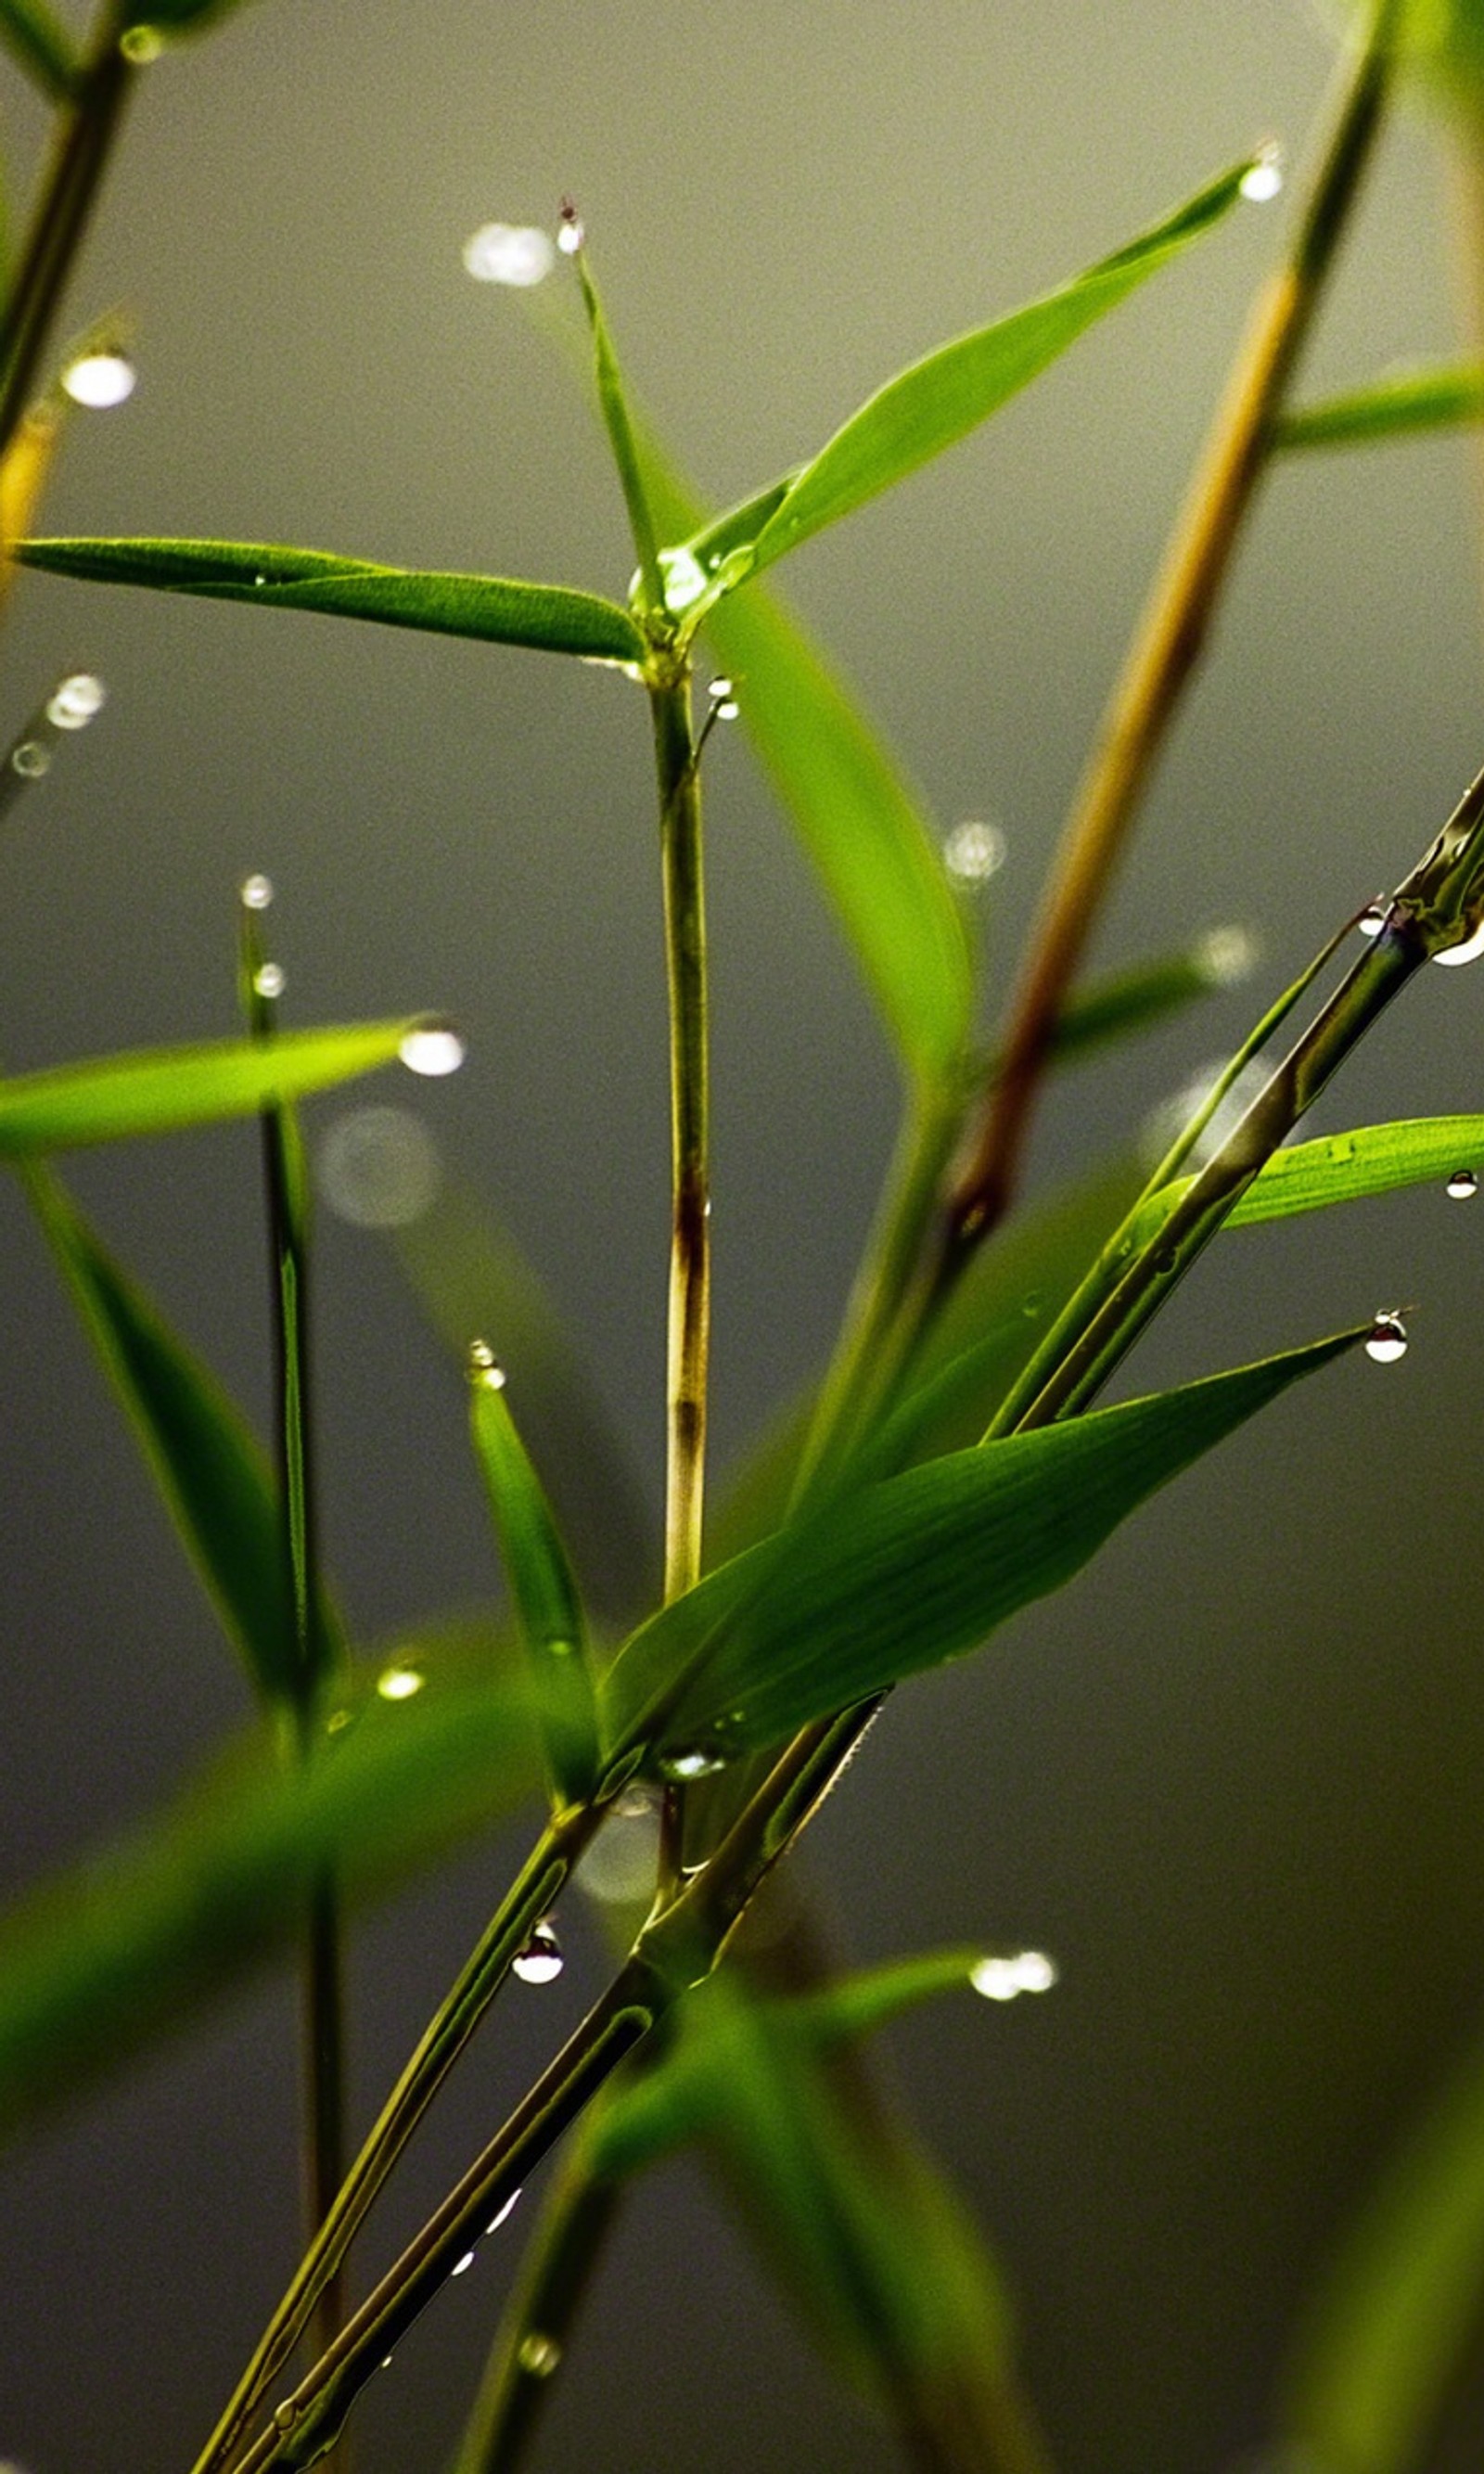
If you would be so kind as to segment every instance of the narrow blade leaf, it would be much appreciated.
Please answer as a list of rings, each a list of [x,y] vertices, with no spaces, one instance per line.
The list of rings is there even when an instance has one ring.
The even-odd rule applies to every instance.
[[[16,1158],[111,1141],[158,1134],[259,1111],[278,1100],[291,1100],[348,1081],[396,1058],[404,1040],[421,1027],[418,1017],[392,1022],[287,1033],[269,1049],[245,1038],[131,1053],[0,1079],[0,1157]]]
[[[645,644],[631,617],[616,603],[574,589],[473,574],[402,570],[307,549],[216,541],[71,539],[29,540],[14,554],[29,566],[88,581],[126,584],[277,609],[300,610],[623,663],[641,662]]]
[[[654,1617],[628,1642],[608,1678],[612,1734],[677,1753],[702,1747],[726,1754],[762,1746],[926,1668],[974,1650],[1012,1613],[1069,1580],[1138,1505],[1293,1384],[1356,1346],[1365,1333],[1359,1328],[1255,1365],[931,1462],[864,1492],[736,1559]]]
[[[1469,1114],[1400,1121],[1362,1128],[1281,1149],[1275,1152],[1229,1215],[1227,1229],[1253,1225],[1421,1184],[1442,1183],[1458,1171],[1484,1175],[1484,1115]],[[1150,1199],[1131,1236],[1131,1248],[1146,1242],[1193,1180],[1174,1180]]]
[[[1476,423],[1484,418],[1484,366],[1460,362],[1396,372],[1366,386],[1281,413],[1274,428],[1273,445],[1281,451],[1365,446]]]
[[[725,559],[731,582],[740,582],[918,469],[969,433],[1058,358],[1083,331],[1227,213],[1238,198],[1250,162],[1226,172],[1155,227],[1045,298],[943,346],[889,381],[864,404],[794,478],[747,547],[731,517],[724,541],[706,529],[686,546],[702,577],[712,576]]]
[[[81,75],[81,62],[71,36],[44,0],[0,0],[0,42],[21,68],[55,103],[66,103],[74,96]]]

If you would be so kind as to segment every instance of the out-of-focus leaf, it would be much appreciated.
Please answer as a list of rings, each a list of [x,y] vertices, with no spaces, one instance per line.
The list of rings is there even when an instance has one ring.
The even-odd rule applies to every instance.
[[[1484,2311],[1484,2049],[1476,2046],[1380,2173],[1357,2216],[1345,2231],[1305,2308],[1284,2385],[1280,2423],[1304,2462],[1332,2474],[1411,2474],[1425,2462],[1428,2438],[1461,2366],[1474,2358]]]
[[[185,35],[207,31],[242,5],[242,0],[149,0],[146,22],[152,30],[172,35]]]
[[[41,1168],[32,1168],[26,1181],[50,1246],[130,1421],[178,1532],[257,1689],[268,1699],[291,1704],[298,1681],[298,1651],[284,1556],[280,1509],[265,1453],[213,1375],[172,1331],[141,1289],[109,1254],[58,1182]]]
[[[1066,1582],[1141,1502],[1295,1383],[1358,1345],[1369,1325],[1233,1371],[937,1460],[855,1494],[749,1550],[657,1614],[632,1637],[609,1673],[610,1732],[615,1740],[649,1740],[651,1752],[742,1751],[766,1745],[815,1719],[980,1645],[1010,1613]]]
[[[1088,327],[1229,210],[1252,165],[1246,162],[1222,175],[1155,227],[1043,299],[944,346],[887,382],[795,475],[750,544],[741,539],[736,510],[685,545],[702,578],[713,577],[726,559],[729,583],[742,580],[903,478],[962,438],[1044,370]]]
[[[1326,448],[1365,446],[1484,420],[1484,368],[1476,363],[1445,364],[1395,372],[1367,386],[1280,413],[1273,430],[1273,446],[1283,451]]]
[[[1245,975],[1252,947],[1245,931],[1226,927],[1209,932],[1189,948],[1144,961],[1072,992],[1052,1035],[1048,1054],[1053,1062],[1068,1063],[1146,1030],[1193,1002],[1230,985]]]
[[[312,1760],[284,1765],[268,1736],[122,1845],[32,1892],[0,1922],[0,2118],[9,2136],[28,2118],[172,2028],[207,1997],[300,1935],[307,1891],[328,1870],[349,1899],[388,1889],[434,1856],[515,1808],[540,1779],[524,1686],[508,1681],[424,1692],[401,1704],[370,1698]]]
[[[73,98],[81,74],[81,63],[73,39],[45,0],[0,0],[0,42],[23,70],[55,103],[66,103]]]
[[[590,1796],[598,1771],[599,1752],[594,1682],[589,1654],[587,1625],[572,1566],[541,1480],[513,1420],[504,1395],[502,1370],[476,1362],[473,1369],[473,1436],[536,1686],[552,1782],[560,1800],[577,1802]]]
[[[1443,1182],[1456,1172],[1484,1173],[1484,1115],[1472,1114],[1399,1121],[1357,1128],[1277,1151],[1224,1223],[1227,1229],[1249,1226],[1424,1183]],[[1194,1180],[1175,1180],[1152,1199],[1131,1234],[1131,1246],[1142,1245]]]
[[[351,1080],[397,1057],[403,1042],[423,1025],[414,1019],[285,1033],[270,1048],[247,1038],[117,1055],[0,1079],[0,1157],[19,1158],[110,1141],[163,1133],[258,1111],[277,1100],[294,1099]]]
[[[1469,111],[1476,109],[1484,88],[1484,14],[1477,0],[1402,0],[1393,36],[1408,64],[1453,105]],[[1336,16],[1366,20],[1375,0],[1330,0],[1330,12]]]
[[[315,550],[218,541],[70,538],[25,541],[15,555],[28,566],[85,580],[139,586],[276,609],[299,610],[623,663],[642,662],[645,648],[633,618],[616,603],[574,589],[473,574],[401,570]]]

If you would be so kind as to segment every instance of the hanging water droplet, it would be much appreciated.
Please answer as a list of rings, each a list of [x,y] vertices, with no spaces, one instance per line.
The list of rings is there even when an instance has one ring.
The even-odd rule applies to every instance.
[[[680,615],[693,606],[707,590],[708,579],[698,561],[688,548],[683,546],[660,551],[659,564],[667,607],[673,615]]]
[[[1386,910],[1379,904],[1373,904],[1362,912],[1356,924],[1361,934],[1369,938],[1375,938],[1381,934],[1386,922]]]
[[[376,1688],[379,1697],[394,1704],[412,1698],[425,1687],[426,1678],[419,1669],[394,1664],[381,1672],[377,1679]]]
[[[286,983],[286,976],[282,967],[275,961],[266,961],[254,973],[253,985],[255,993],[265,1000],[276,1000],[283,993]]]
[[[274,2423],[281,2431],[289,2430],[297,2417],[297,2409],[293,2400],[287,2399],[282,2401],[275,2407],[273,2416]]]
[[[437,1147],[418,1116],[399,1106],[374,1105],[349,1111],[333,1123],[316,1163],[319,1182],[328,1203],[342,1218],[364,1228],[407,1226],[428,1212],[443,1178]]]
[[[455,1072],[463,1064],[467,1051],[463,1036],[450,1025],[431,1023],[409,1030],[400,1044],[399,1054],[402,1062],[410,1071],[426,1078],[440,1078]]]
[[[489,2222],[486,2231],[491,2234],[499,2229],[507,2220],[512,2214],[522,2195],[521,2189],[517,2188],[505,2200]]]
[[[1058,1978],[1055,1962],[1043,1952],[1030,1950],[1017,1953],[986,1954],[970,1971],[970,1983],[984,1998],[1000,2002],[1011,2001],[1022,1994],[1039,1994],[1051,1989]]]
[[[353,1713],[348,1708],[340,1708],[330,1711],[326,1720],[326,1733],[334,1734],[341,1732],[352,1723]]]
[[[464,245],[462,259],[467,272],[476,279],[520,288],[531,288],[547,279],[555,264],[555,251],[547,233],[536,228],[512,226],[495,221],[478,229]]]
[[[987,882],[1004,862],[1008,845],[1004,830],[994,821],[972,819],[961,823],[946,837],[942,848],[943,864],[950,877],[961,887],[977,887]]]
[[[1432,956],[1433,960],[1443,966],[1455,967],[1471,963],[1484,954],[1484,919],[1472,934],[1460,942]]]
[[[101,709],[107,698],[107,691],[102,681],[91,674],[77,673],[67,676],[60,682],[46,707],[47,719],[59,730],[73,731],[85,727]]]
[[[268,580],[265,572],[259,571],[255,573],[253,580],[255,587],[264,587]]]
[[[158,60],[165,49],[165,38],[158,29],[149,23],[139,23],[126,29],[119,37],[119,50],[133,66],[148,66]]]
[[[659,1764],[662,1776],[672,1782],[683,1783],[702,1779],[718,1772],[725,1765],[721,1757],[713,1749],[698,1748],[664,1758]]]
[[[1448,1181],[1446,1191],[1448,1199],[1459,1200],[1471,1199],[1477,1193],[1477,1176],[1472,1169],[1464,1168],[1452,1173]]]
[[[531,2377],[542,2379],[549,2377],[557,2368],[561,2359],[561,2347],[556,2340],[541,2332],[532,2331],[523,2340],[518,2356],[520,2367]]]
[[[49,770],[52,759],[49,750],[38,741],[25,740],[15,746],[11,755],[11,764],[13,771],[25,779],[39,779]]]
[[[85,353],[66,367],[61,379],[64,392],[81,406],[90,409],[108,409],[121,404],[134,393],[137,376],[131,361],[121,352],[104,351]]]
[[[525,1945],[512,1961],[513,1973],[523,1981],[532,1984],[545,1984],[555,1979],[562,1972],[564,1959],[554,1928],[544,1919],[535,1926]]]
[[[503,1390],[506,1382],[506,1374],[488,1343],[480,1338],[471,1344],[469,1350],[469,1368],[472,1379],[491,1390]]]
[[[476,2254],[474,2249],[471,2248],[458,2260],[450,2272],[451,2276],[456,2277],[466,2272],[474,2263]]]
[[[388,2355],[382,2358],[379,2366],[382,2370],[388,2369],[392,2366],[395,2357],[393,2353],[388,2353]]]
[[[1256,203],[1268,203],[1281,192],[1284,182],[1282,148],[1275,141],[1269,141],[1259,148],[1255,160],[1241,179],[1239,184],[1240,194],[1247,200]]]
[[[734,691],[734,682],[728,677],[716,677],[710,682],[707,692],[713,703],[719,703],[732,697]]]
[[[1401,1317],[1394,1312],[1382,1311],[1375,1315],[1365,1346],[1367,1354],[1377,1363],[1392,1363],[1401,1358],[1406,1352],[1408,1342]]]
[[[274,888],[269,877],[260,873],[252,873],[243,881],[239,889],[239,898],[243,907],[254,911],[263,911],[270,907],[274,898]]]
[[[557,236],[557,246],[564,255],[573,255],[582,249],[585,237],[584,229],[573,200],[569,196],[563,196],[559,207],[560,225]]]

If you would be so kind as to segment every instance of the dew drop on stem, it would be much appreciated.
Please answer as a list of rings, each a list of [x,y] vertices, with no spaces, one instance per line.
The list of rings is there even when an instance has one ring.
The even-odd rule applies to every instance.
[[[1484,920],[1472,934],[1458,943],[1432,956],[1434,962],[1446,967],[1457,967],[1471,963],[1484,955]]]
[[[403,1064],[411,1071],[425,1078],[440,1078],[452,1074],[463,1064],[467,1051],[465,1039],[450,1024],[428,1023],[416,1027],[407,1032],[400,1043],[399,1054]]]
[[[1251,203],[1268,204],[1281,193],[1284,183],[1282,148],[1275,141],[1269,141],[1259,149],[1255,159],[1239,182],[1240,195]]]
[[[561,2346],[555,2339],[542,2332],[532,2331],[524,2337],[519,2350],[518,2360],[521,2369],[530,2376],[539,2379],[548,2378],[556,2369],[561,2360]]]
[[[492,2234],[498,2230],[508,2220],[519,2201],[522,2195],[521,2189],[517,2188],[500,2206],[490,2221],[486,2229],[487,2234]]]
[[[1446,1191],[1448,1198],[1457,1201],[1472,1199],[1477,1190],[1477,1178],[1474,1172],[1467,1168],[1454,1171],[1448,1180]]]
[[[1373,904],[1362,912],[1356,924],[1362,935],[1373,939],[1380,935],[1385,925],[1386,911],[1380,904]]]
[[[91,352],[72,361],[62,373],[61,386],[70,399],[84,408],[98,410],[112,408],[123,403],[134,393],[137,374],[129,358],[119,352]]]
[[[1366,1352],[1375,1362],[1384,1364],[1396,1362],[1405,1354],[1408,1345],[1406,1332],[1400,1316],[1393,1311],[1381,1311],[1376,1314],[1365,1344]]]
[[[239,889],[239,898],[243,907],[250,910],[260,912],[268,909],[274,898],[274,886],[265,874],[254,872],[244,880]]]
[[[512,1961],[513,1972],[522,1980],[529,1984],[543,1985],[555,1979],[562,1973],[564,1958],[556,1933],[549,1921],[543,1920],[535,1926],[527,1941]]]
[[[254,974],[253,984],[255,993],[262,999],[275,1000],[281,996],[286,985],[286,976],[282,966],[273,961],[264,961]]]
[[[452,2277],[463,2275],[474,2263],[477,2252],[472,2247],[461,2256],[450,2272]]]

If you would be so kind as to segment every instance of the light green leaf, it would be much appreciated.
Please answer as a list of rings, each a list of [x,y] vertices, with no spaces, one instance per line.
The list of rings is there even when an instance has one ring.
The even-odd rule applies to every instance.
[[[132,1425],[183,1544],[259,1692],[271,1701],[292,1704],[299,1678],[294,1613],[288,1586],[280,1503],[264,1451],[212,1374],[171,1330],[148,1298],[109,1254],[58,1182],[43,1168],[32,1167],[25,1180],[55,1257]]]
[[[509,1412],[502,1371],[476,1358],[471,1368],[473,1437],[531,1667],[553,1783],[559,1801],[581,1802],[591,1795],[599,1768],[598,1732],[586,1621],[571,1563],[541,1480]]]
[[[0,0],[0,42],[22,69],[57,104],[71,101],[81,77],[81,62],[71,37],[45,0]]]
[[[348,1899],[387,1889],[449,1848],[512,1810],[531,1789],[538,1774],[523,1687],[505,1683],[427,1690],[397,1706],[371,1697],[313,1760],[283,1765],[271,1736],[187,1794],[150,1827],[22,1900],[0,1924],[0,2119],[9,2137],[26,2119],[179,2025],[206,1998],[301,1935],[306,1893],[329,1870]]]
[[[110,1141],[158,1134],[258,1111],[277,1100],[292,1100],[349,1080],[397,1058],[403,1042],[427,1020],[414,1019],[285,1033],[270,1048],[247,1038],[125,1054],[0,1079],[0,1158],[16,1158]]]
[[[1287,2376],[1281,2418],[1284,2433],[1324,2474],[1410,2474],[1425,2461],[1429,2438],[1461,2367],[1473,2360],[1484,2312],[1484,2048],[1475,2047],[1382,2171],[1355,2220],[1347,2228],[1304,2313]]]
[[[937,1460],[864,1491],[752,1548],[654,1616],[624,1647],[609,1676],[610,1731],[615,1740],[648,1740],[654,1752],[713,1749],[725,1755],[771,1743],[805,1724],[974,1648],[1018,1609],[1067,1582],[1142,1501],[1299,1380],[1358,1345],[1360,1328],[1255,1365]]]
[[[1400,1121],[1362,1128],[1281,1149],[1273,1154],[1226,1220],[1227,1229],[1248,1226],[1416,1185],[1445,1181],[1455,1172],[1484,1173],[1484,1115],[1471,1114]],[[1176,1179],[1151,1199],[1131,1234],[1131,1248],[1144,1244],[1194,1180]]]
[[[970,432],[1058,358],[1083,331],[1230,209],[1252,164],[1245,161],[1207,185],[1160,223],[1042,300],[947,344],[886,383],[792,478],[748,546],[733,513],[685,545],[702,579],[716,576],[725,561],[730,584],[742,581],[928,462]]]
[[[90,581],[134,585],[269,608],[301,610],[623,663],[643,662],[645,647],[632,618],[615,602],[573,589],[472,574],[401,570],[314,550],[217,541],[67,538],[31,541],[18,546],[15,556],[34,568]]]
[[[1484,421],[1484,366],[1472,362],[1399,370],[1367,386],[1280,413],[1273,432],[1273,445],[1281,451],[1327,448],[1364,446]]]

